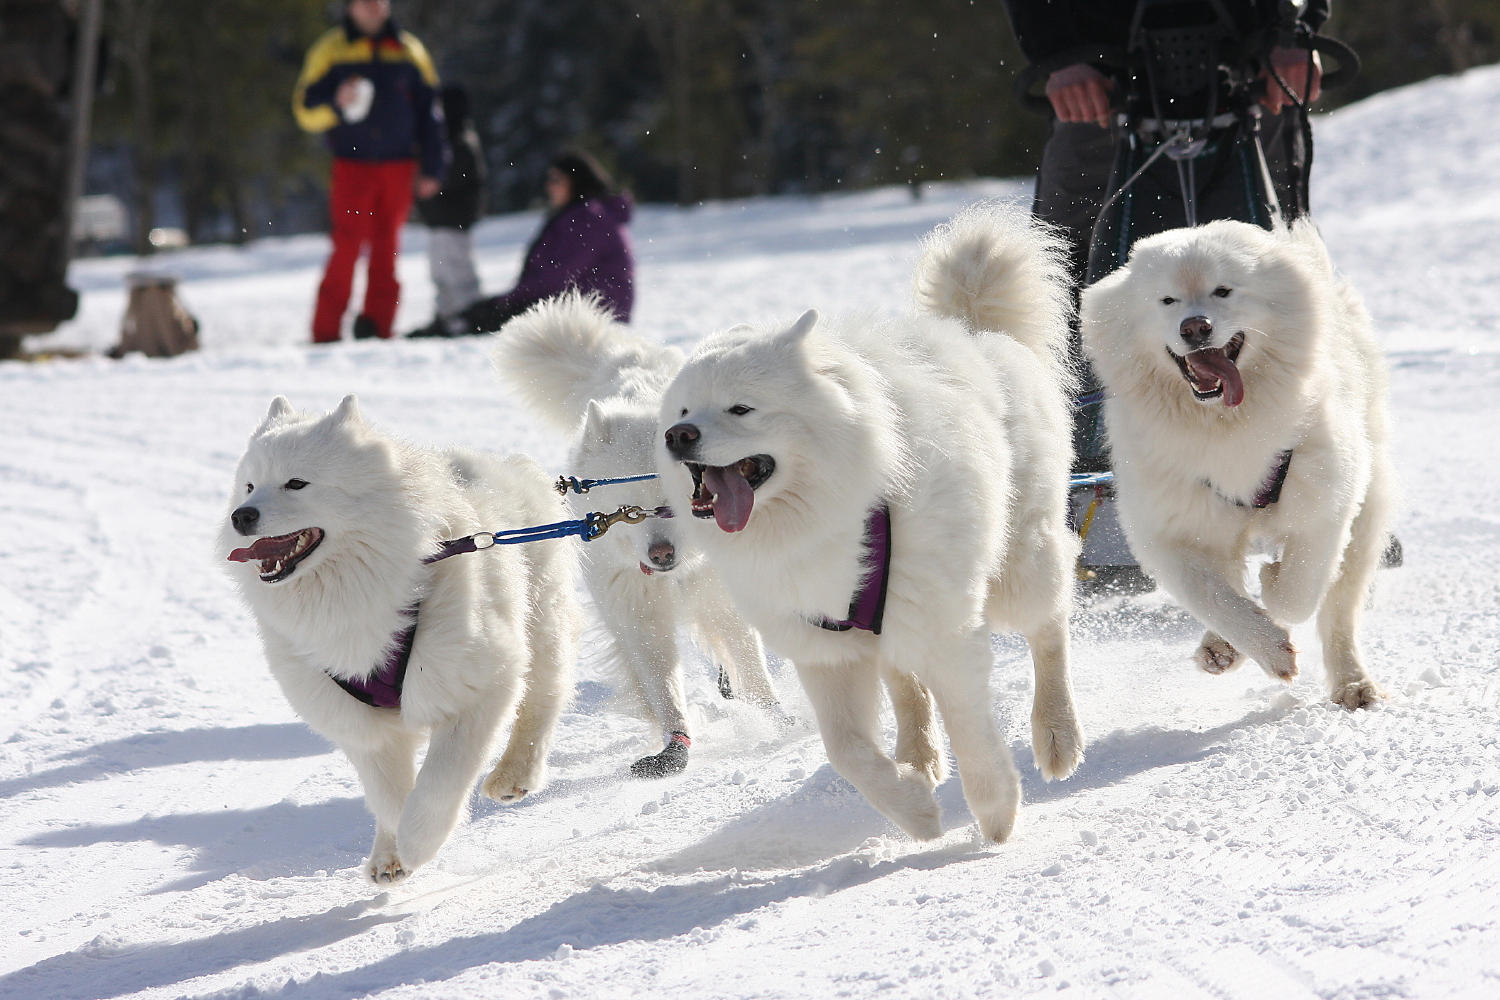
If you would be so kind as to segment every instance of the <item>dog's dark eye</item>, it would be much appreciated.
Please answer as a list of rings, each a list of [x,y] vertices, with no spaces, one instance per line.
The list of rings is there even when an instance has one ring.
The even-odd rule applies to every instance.
[[[754,408],[741,404],[736,404],[725,411],[730,414],[738,416],[744,415],[754,411]]]
[[[246,488],[247,494],[253,492],[254,488],[253,483],[247,483]]]
[[[682,408],[680,412],[680,416],[685,417],[688,413],[688,408]]]
[[[299,490],[309,485],[307,482],[299,479],[294,478],[287,481],[284,485],[284,489]]]
[[[1220,286],[1215,288],[1212,294],[1216,297],[1221,298],[1227,298],[1231,293],[1231,288]]]
[[[1168,296],[1161,299],[1161,303],[1164,305],[1170,305],[1174,304],[1177,300],[1173,297]]]

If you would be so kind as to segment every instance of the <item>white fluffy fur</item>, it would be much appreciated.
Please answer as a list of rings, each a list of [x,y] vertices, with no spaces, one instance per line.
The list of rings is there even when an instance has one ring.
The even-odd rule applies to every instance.
[[[261,512],[257,535],[276,536],[315,526],[325,531],[322,543],[279,584],[260,581],[257,562],[227,565],[258,622],[268,664],[292,706],[311,727],[341,747],[358,771],[377,830],[365,874],[377,881],[398,881],[432,858],[462,817],[468,796],[489,755],[497,729],[519,704],[506,751],[483,785],[486,794],[506,802],[541,789],[555,723],[568,698],[581,620],[572,589],[573,544],[561,540],[496,548],[423,566],[440,541],[484,530],[553,522],[567,515],[539,466],[524,457],[497,458],[459,449],[439,452],[415,448],[383,435],[363,420],[353,395],[327,416],[299,413],[278,396],[238,466],[228,511],[251,505]],[[408,619],[401,613],[419,600],[420,613],[399,711],[369,707],[346,693],[329,677],[362,678],[377,669]],[[236,533],[227,515],[217,544],[221,556],[255,541]],[[415,760],[424,737],[430,742],[419,772]],[[284,487],[293,478],[308,483],[301,490]]]
[[[1032,719],[1035,762],[1048,780],[1072,773],[1084,750],[1067,676],[1068,618],[1078,540],[1065,521],[1065,494],[1070,457],[1068,405],[1057,354],[1066,337],[1067,301],[1055,291],[1064,280],[1053,239],[1014,212],[988,204],[934,234],[916,277],[922,301],[959,321],[925,312],[891,320],[860,315],[827,322],[809,313],[787,328],[737,327],[704,340],[664,394],[660,428],[690,422],[701,434],[689,460],[719,467],[759,453],[775,458],[775,472],[759,487],[745,529],[727,534],[712,520],[684,519],[724,580],[736,604],[773,647],[793,660],[818,717],[829,761],[881,811],[915,838],[933,838],[941,832],[931,759],[940,758],[932,727],[901,726],[895,760],[879,747],[879,677],[920,681],[934,696],[958,763],[968,804],[986,837],[1003,841],[1012,831],[1020,799],[1019,775],[990,714],[991,629],[1018,629],[1031,644],[1037,683]],[[812,623],[822,618],[843,619],[862,576],[866,512],[883,498],[892,510],[892,555],[883,633],[825,631]],[[672,503],[685,511],[693,488],[687,469],[662,445],[658,454]],[[929,712],[926,693],[917,686],[896,701],[902,722]]]
[[[1297,673],[1297,654],[1286,627],[1317,615],[1332,699],[1352,709],[1381,697],[1356,642],[1357,623],[1386,539],[1396,488],[1386,449],[1387,371],[1366,312],[1351,288],[1337,276],[1311,222],[1272,232],[1239,222],[1216,222],[1197,228],[1166,232],[1137,243],[1126,266],[1084,292],[1082,310],[1084,344],[1109,394],[1104,412],[1114,460],[1122,524],[1140,564],[1209,628],[1195,659],[1212,674],[1232,669],[1248,654],[1273,676],[1289,680]],[[1178,325],[1192,315],[1210,319],[1216,348],[1242,330],[1246,340],[1238,361],[1246,395],[1238,408],[1196,399],[1168,352],[1185,352]],[[1237,506],[1225,498],[1248,503],[1288,447],[1294,451],[1279,502],[1263,510]],[[1259,573],[1260,603],[1253,600],[1246,578],[1247,557],[1259,546],[1275,554]]]
[[[682,667],[675,640],[676,628],[683,625],[728,674],[734,694],[762,707],[777,702],[759,637],[734,611],[720,581],[699,555],[680,543],[679,519],[653,519],[636,526],[623,525],[583,547],[584,576],[611,641],[611,654],[660,733],[691,732],[683,694]],[[631,334],[592,299],[573,293],[542,303],[505,326],[493,356],[501,380],[552,427],[574,437],[569,473],[582,479],[627,476],[655,471],[657,417],[662,390],[682,364],[682,352]],[[569,495],[576,510],[611,510],[624,503],[651,509],[667,504],[660,482],[605,486],[586,496]]]

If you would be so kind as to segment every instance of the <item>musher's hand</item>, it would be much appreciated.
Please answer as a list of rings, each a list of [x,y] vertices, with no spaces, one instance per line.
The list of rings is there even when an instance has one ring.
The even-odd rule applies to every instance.
[[[414,183],[414,192],[417,200],[426,200],[436,195],[441,190],[441,182],[437,179],[426,176],[418,176]]]
[[[1087,63],[1079,63],[1054,72],[1048,78],[1045,91],[1059,120],[1073,123],[1092,122],[1102,127],[1108,127],[1110,114],[1108,91],[1114,88],[1114,82]]]
[[[1309,104],[1319,98],[1321,91],[1321,62],[1318,54],[1313,52],[1310,88],[1308,78],[1309,61],[1307,49],[1276,47],[1270,54],[1271,65],[1290,88],[1299,102],[1305,93]],[[1289,96],[1268,69],[1263,69],[1260,75],[1265,82],[1265,94],[1258,100],[1274,114],[1279,114],[1282,108],[1298,103]]]
[[[334,100],[336,107],[342,111],[348,109],[358,98],[357,90],[360,77],[350,76],[341,82],[336,89]]]

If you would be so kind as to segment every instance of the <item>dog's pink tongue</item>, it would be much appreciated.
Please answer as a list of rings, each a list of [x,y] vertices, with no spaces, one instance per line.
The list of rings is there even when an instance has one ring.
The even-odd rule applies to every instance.
[[[1195,378],[1200,379],[1200,384],[1218,381],[1223,387],[1223,403],[1228,407],[1238,406],[1244,399],[1244,389],[1242,379],[1235,363],[1220,349],[1215,348],[1191,352],[1184,358]]]
[[[245,562],[269,559],[288,555],[295,547],[298,539],[297,535],[283,537],[265,537],[257,539],[250,547],[235,549],[228,555],[228,561]]]
[[[754,490],[736,466],[716,467],[709,466],[704,469],[703,480],[705,487],[715,495],[713,510],[716,522],[723,532],[736,532],[743,530],[749,519],[754,503]]]

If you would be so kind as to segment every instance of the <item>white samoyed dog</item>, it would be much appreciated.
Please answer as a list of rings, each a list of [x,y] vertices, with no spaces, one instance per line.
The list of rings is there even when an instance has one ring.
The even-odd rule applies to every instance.
[[[582,616],[573,593],[575,545],[564,539],[506,546],[426,563],[448,541],[479,532],[557,522],[568,513],[540,467],[525,457],[498,458],[464,450],[430,451],[395,441],[366,423],[352,394],[326,416],[296,412],[285,398],[277,396],[239,463],[218,548],[257,621],[269,667],[295,712],[346,753],[360,777],[377,829],[365,872],[374,882],[398,882],[434,856],[459,821],[500,726],[515,709],[508,747],[482,787],[491,798],[511,802],[542,787],[556,720],[568,699]],[[415,762],[424,737],[429,744],[419,772]]]
[[[1136,244],[1126,265],[1086,290],[1081,303],[1084,345],[1107,391],[1105,412],[1123,528],[1142,566],[1209,629],[1194,657],[1201,668],[1215,674],[1231,670],[1248,655],[1274,677],[1290,681],[1298,672],[1297,653],[1286,627],[1317,615],[1332,700],[1352,709],[1372,704],[1382,693],[1367,671],[1356,639],[1358,621],[1384,547],[1397,489],[1387,451],[1387,372],[1366,311],[1352,289],[1336,276],[1323,243],[1308,220],[1272,232],[1241,222],[1222,221],[1155,235]],[[1274,555],[1259,571],[1260,603],[1247,588],[1247,558],[1258,548]]]
[[[920,313],[900,318],[850,317],[827,323],[810,311],[789,326],[738,327],[710,336],[695,350],[663,396],[659,458],[672,503],[693,513],[695,534],[744,615],[795,667],[815,710],[830,763],[881,811],[914,838],[931,839],[942,832],[930,759],[941,756],[932,729],[899,733],[895,760],[879,748],[878,691],[881,674],[913,675],[934,697],[958,763],[964,794],[984,836],[1001,842],[1011,833],[1020,801],[1019,777],[991,712],[991,629],[1018,629],[1029,641],[1037,677],[1032,722],[1034,760],[1047,780],[1072,774],[1084,751],[1068,678],[1068,620],[1078,539],[1065,522],[1070,450],[1068,381],[1061,358],[1070,310],[1065,274],[1054,239],[1011,208],[977,205],[931,236],[915,277]]]
[[[652,519],[632,528],[623,526],[583,546],[584,577],[610,641],[610,654],[667,744],[662,751],[634,762],[632,772],[639,777],[663,777],[685,769],[692,737],[683,692],[683,672],[676,644],[677,626],[684,625],[721,668],[721,691],[768,709],[778,703],[759,636],[737,615],[720,581],[698,552],[682,544],[675,519]],[[661,392],[683,363],[681,351],[630,333],[591,298],[573,293],[542,303],[505,326],[493,354],[500,378],[530,410],[556,430],[574,437],[570,466],[574,478],[600,479],[653,473]],[[573,501],[574,507],[609,509],[628,503],[650,511],[667,504],[660,482],[609,485]]]

